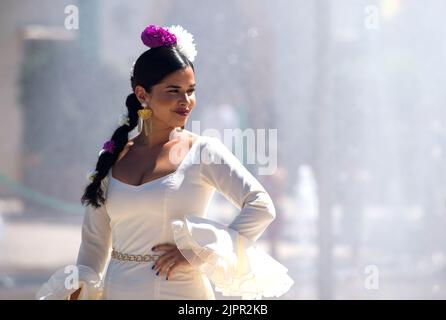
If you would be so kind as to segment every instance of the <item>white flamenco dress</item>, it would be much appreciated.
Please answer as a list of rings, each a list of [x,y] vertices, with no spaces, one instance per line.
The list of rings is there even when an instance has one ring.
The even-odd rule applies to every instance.
[[[255,242],[277,215],[272,200],[263,187],[218,138],[199,135],[175,172],[139,186],[129,185],[114,178],[111,173],[102,181],[106,196],[106,204],[97,209],[90,206],[86,207],[82,228],[82,240],[76,264],[78,285],[81,289],[79,299],[215,299],[214,289],[225,296],[235,296],[244,299],[260,299],[264,297],[278,297],[287,292],[294,283],[287,273],[288,269],[256,246]],[[174,243],[191,265],[176,269],[168,280],[159,276],[151,268],[154,262],[121,261],[110,256],[111,250],[133,255],[161,254],[150,249],[159,243]],[[240,212],[228,227],[206,218],[207,210],[215,189],[239,208]],[[54,273],[36,295],[36,299],[66,299],[77,289],[68,285],[66,267]]]

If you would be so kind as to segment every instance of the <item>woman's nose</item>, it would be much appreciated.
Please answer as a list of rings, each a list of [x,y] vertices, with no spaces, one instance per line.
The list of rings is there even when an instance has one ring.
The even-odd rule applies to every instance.
[[[180,105],[185,106],[185,105],[189,105],[190,101],[190,99],[188,95],[186,93],[182,98],[180,102]]]

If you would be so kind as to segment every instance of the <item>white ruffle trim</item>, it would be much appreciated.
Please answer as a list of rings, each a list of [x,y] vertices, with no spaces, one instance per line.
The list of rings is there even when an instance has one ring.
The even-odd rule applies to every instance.
[[[82,265],[75,266],[69,266],[59,269],[51,276],[47,282],[42,285],[40,289],[36,294],[36,299],[41,300],[68,300],[69,296],[79,288],[81,289],[78,300],[98,300],[102,299],[103,287],[102,282],[98,274],[90,267]],[[78,287],[76,284],[76,279],[78,283]]]
[[[214,221],[191,215],[186,215],[183,220],[172,220],[171,225],[176,245],[191,265],[196,267],[208,277],[215,286],[215,291],[221,292],[225,296],[239,296],[243,299],[259,299],[263,297],[279,297],[288,291],[295,282],[287,275],[288,269],[258,247],[251,241],[234,230]]]

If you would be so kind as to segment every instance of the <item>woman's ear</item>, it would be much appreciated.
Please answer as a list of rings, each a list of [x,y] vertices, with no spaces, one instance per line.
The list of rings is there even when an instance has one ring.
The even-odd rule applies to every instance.
[[[147,96],[146,91],[142,86],[138,85],[135,88],[134,92],[137,98],[141,104],[144,102],[148,103],[147,102]]]

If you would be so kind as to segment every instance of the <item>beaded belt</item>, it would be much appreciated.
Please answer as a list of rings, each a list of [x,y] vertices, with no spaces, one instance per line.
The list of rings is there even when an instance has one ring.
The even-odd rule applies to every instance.
[[[112,258],[117,259],[123,261],[145,262],[149,262],[154,261],[162,255],[153,254],[155,255],[148,254],[146,255],[135,255],[123,253],[116,251],[113,249],[111,254]]]

